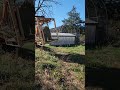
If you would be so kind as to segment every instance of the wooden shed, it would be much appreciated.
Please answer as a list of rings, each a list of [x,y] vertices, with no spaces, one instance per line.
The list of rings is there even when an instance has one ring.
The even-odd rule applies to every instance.
[[[69,33],[58,33],[58,37],[59,37],[57,41],[57,34],[55,33],[51,33],[52,40],[53,39],[55,39],[55,41],[52,41],[50,44],[50,45],[57,46],[72,45],[75,45],[76,35]]]
[[[24,1],[26,0],[21,1],[21,4],[15,3],[19,0],[2,0],[0,4],[0,32],[0,38],[4,40],[5,44],[8,45],[19,47],[22,47],[25,43],[29,41],[34,40],[34,16],[33,18],[34,14],[34,7],[33,3],[29,3],[31,2],[31,0],[29,1]]]
[[[85,21],[85,25],[86,31],[85,29],[86,35],[85,40],[86,44],[85,42],[86,46],[94,46],[96,41],[96,32],[97,22],[92,20],[88,18],[87,17]]]

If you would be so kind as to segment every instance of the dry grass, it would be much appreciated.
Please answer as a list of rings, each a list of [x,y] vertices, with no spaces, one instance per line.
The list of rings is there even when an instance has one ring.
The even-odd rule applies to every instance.
[[[24,90],[22,89],[31,90],[34,86],[34,62],[32,61],[28,61],[19,57],[17,60],[14,58],[14,54],[8,53],[3,53],[5,54],[0,54],[0,90],[20,90],[18,89],[22,90],[20,89]]]
[[[85,80],[84,73],[85,75],[84,69],[84,65],[79,64],[75,63],[65,62],[62,60],[61,60],[53,55],[50,54],[52,53],[45,51],[44,51],[40,49],[36,49],[36,59],[35,63],[36,79],[36,84],[40,87],[37,87],[46,90],[50,89],[57,90],[84,90]],[[64,53],[64,50],[63,51]]]

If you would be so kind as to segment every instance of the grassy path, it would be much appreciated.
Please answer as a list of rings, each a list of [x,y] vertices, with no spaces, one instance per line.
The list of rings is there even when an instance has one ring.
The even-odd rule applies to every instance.
[[[54,55],[55,54],[48,51],[44,51],[39,49],[36,49],[36,66],[35,64],[36,72],[36,83],[42,88],[46,89],[63,90],[84,90],[85,77],[84,76],[85,74],[84,69],[84,65],[76,63],[70,62],[63,59],[66,59],[66,57],[62,58],[63,57],[61,54],[60,58]],[[64,50],[58,51],[60,52],[55,51],[55,49],[56,48],[52,47],[52,50],[58,54],[62,53],[64,56],[64,54],[68,54],[70,53],[66,53]],[[56,50],[58,50],[57,48]]]

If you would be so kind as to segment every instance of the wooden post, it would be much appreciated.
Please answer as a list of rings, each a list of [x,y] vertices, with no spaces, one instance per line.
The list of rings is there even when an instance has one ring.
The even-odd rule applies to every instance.
[[[39,36],[39,40],[40,38],[43,46],[45,42],[44,39],[44,35],[42,30],[42,26],[39,22],[39,20],[36,16],[37,26]]]
[[[17,24],[17,22],[15,16],[15,11],[14,13],[13,9],[10,4],[8,0],[8,6],[11,17],[13,22],[13,26],[16,34],[18,45],[19,47],[21,43],[20,42],[20,35],[19,30]]]
[[[20,30],[22,35],[22,39],[25,39],[24,32],[22,25],[22,24],[19,11],[17,7],[16,6],[17,11],[16,9],[17,13],[17,18],[19,22]]]
[[[55,19],[53,19],[54,23],[54,26],[56,31],[57,37],[57,41],[59,39],[58,34],[58,30],[56,28],[56,24]]]

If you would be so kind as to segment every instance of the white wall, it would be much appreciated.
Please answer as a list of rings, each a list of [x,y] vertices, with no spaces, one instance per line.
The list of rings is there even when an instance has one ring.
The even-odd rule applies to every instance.
[[[68,45],[75,44],[75,37],[67,37],[61,36],[63,37],[59,37],[59,39],[51,42],[50,45]],[[57,39],[57,37],[52,37],[52,39]]]

